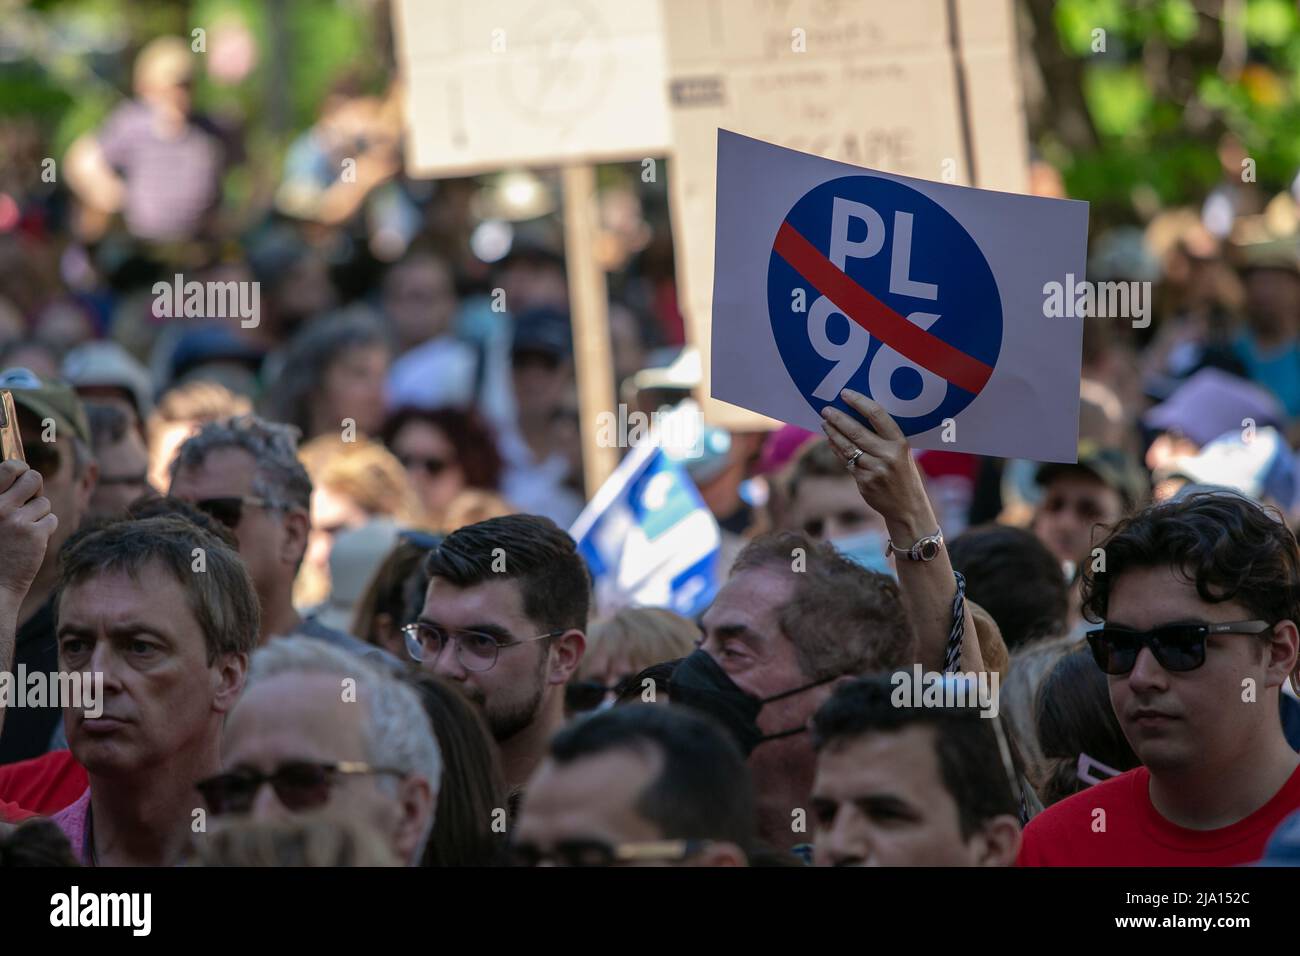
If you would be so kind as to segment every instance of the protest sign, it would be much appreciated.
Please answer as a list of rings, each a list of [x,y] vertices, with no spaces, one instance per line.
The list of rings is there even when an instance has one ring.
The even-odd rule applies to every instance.
[[[899,174],[1020,192],[1027,184],[1026,134],[1018,72],[1013,7],[1009,0],[913,0],[904,4],[842,2],[838,0],[664,0],[668,58],[669,108],[673,145],[669,175],[680,295],[689,341],[702,349],[707,377],[713,267],[717,128],[724,128],[799,150]],[[708,421],[733,428],[771,427],[771,421],[714,400],[703,402]]]
[[[659,3],[600,3],[587,0],[407,0],[394,5],[400,67],[404,73],[408,171],[425,176],[468,175],[518,165],[559,165],[663,156],[669,143],[661,8]]]
[[[871,396],[894,417],[913,446],[1048,461],[1076,460],[1082,319],[1047,315],[1045,289],[1066,275],[1085,271],[1088,204],[1030,197],[925,181],[858,168],[719,130],[716,247],[712,341],[712,393],[714,397],[796,425],[817,429],[820,409],[829,402],[849,411],[838,393],[847,387]]]
[[[594,441],[596,416],[614,405],[605,277],[594,257],[597,162],[663,157],[669,146],[661,4],[607,4],[576,0],[398,0],[393,13],[399,63],[403,75],[406,128],[406,170],[410,175],[448,177],[490,172],[513,166],[562,166],[566,261],[571,301],[586,489],[591,493],[617,464],[612,452]]]

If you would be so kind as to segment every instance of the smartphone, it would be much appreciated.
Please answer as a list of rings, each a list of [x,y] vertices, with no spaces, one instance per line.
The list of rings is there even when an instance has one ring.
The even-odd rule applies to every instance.
[[[7,390],[0,390],[0,460],[15,459],[26,462],[19,426],[11,393]]]

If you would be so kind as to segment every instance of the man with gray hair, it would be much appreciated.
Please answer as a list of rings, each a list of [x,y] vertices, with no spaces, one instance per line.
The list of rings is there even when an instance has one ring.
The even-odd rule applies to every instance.
[[[52,817],[71,842],[75,857],[84,865],[171,866],[179,861],[192,829],[195,783],[219,769],[222,725],[239,696],[259,629],[259,611],[247,570],[234,551],[218,537],[177,516],[125,520],[81,531],[62,551],[56,602],[59,669],[102,691],[93,710],[68,700],[62,714],[71,752],[89,774],[89,786],[78,800]]]
[[[185,500],[227,526],[238,539],[240,553],[255,583],[262,612],[261,644],[273,636],[300,634],[321,640],[359,655],[390,663],[394,659],[382,650],[314,621],[304,621],[292,604],[293,583],[306,550],[310,528],[311,480],[297,456],[297,432],[290,426],[269,422],[254,415],[241,415],[208,423],[181,445],[172,464],[170,495]]]
[[[394,676],[346,652],[310,639],[291,637],[274,641],[254,653],[246,689],[226,723],[223,745],[223,772],[197,784],[214,816],[247,816],[266,821],[308,811],[367,824],[388,840],[397,858],[407,865],[418,865],[432,830],[443,764],[432,725],[415,692]]]

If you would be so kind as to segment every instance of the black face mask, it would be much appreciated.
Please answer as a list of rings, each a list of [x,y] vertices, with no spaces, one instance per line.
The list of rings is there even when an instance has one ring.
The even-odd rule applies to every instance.
[[[673,704],[679,703],[701,710],[718,720],[730,731],[746,757],[761,743],[804,732],[808,728],[800,727],[764,736],[756,724],[759,713],[766,703],[789,697],[828,682],[835,678],[826,678],[765,698],[759,698],[741,689],[707,651],[699,648],[677,665],[668,684],[668,691]]]

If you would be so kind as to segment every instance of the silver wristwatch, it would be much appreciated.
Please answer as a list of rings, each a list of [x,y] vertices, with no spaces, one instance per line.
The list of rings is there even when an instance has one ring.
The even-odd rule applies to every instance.
[[[944,543],[942,530],[938,529],[934,534],[920,538],[910,549],[903,549],[896,547],[890,539],[887,545],[886,555],[895,554],[902,558],[915,561],[930,561],[937,557]]]

